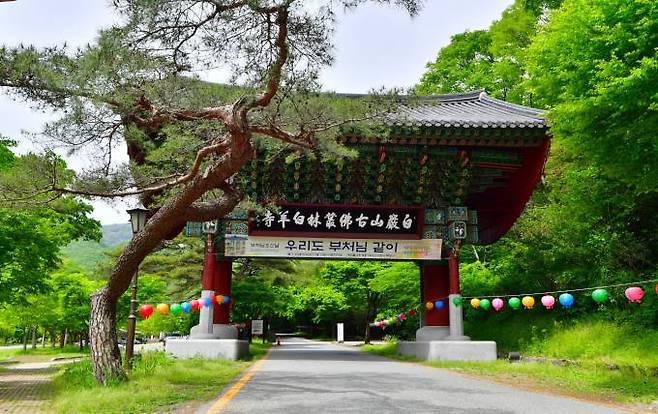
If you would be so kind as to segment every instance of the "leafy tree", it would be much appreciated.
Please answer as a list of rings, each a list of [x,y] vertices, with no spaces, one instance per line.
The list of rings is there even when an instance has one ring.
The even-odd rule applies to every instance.
[[[59,248],[78,238],[100,239],[100,224],[87,216],[93,208],[89,205],[68,196],[51,200],[47,208],[39,205],[28,208],[0,208],[0,304],[20,301],[24,296],[47,290],[49,286],[46,282],[48,273],[57,268],[60,262]],[[32,167],[42,166],[46,158],[30,154],[16,157],[8,147],[14,143],[0,140],[0,186],[12,184],[28,186],[21,178],[38,175],[39,170]],[[58,160],[55,166],[64,175],[70,175],[71,171],[66,169],[65,163]],[[37,195],[37,201],[43,200],[42,195]],[[0,197],[9,197],[6,193]]]
[[[452,37],[450,44],[440,50],[435,61],[427,64],[427,69],[415,91],[420,94],[455,93],[483,89],[494,96],[508,101],[520,103],[532,103],[532,98],[526,91],[522,82],[526,76],[525,55],[541,16],[535,5],[526,5],[522,0],[518,0],[504,12],[501,19],[493,23],[489,29],[462,33]]]
[[[377,293],[381,299],[378,310],[374,318],[389,318],[417,307],[420,300],[420,276],[418,264],[411,262],[392,262],[386,266],[382,266],[376,273],[373,279],[369,281],[370,288]],[[420,312],[416,312],[414,316],[408,317],[406,321],[395,328],[395,334],[400,337],[407,338],[415,338],[415,333],[419,326],[419,322]],[[372,322],[371,318],[368,322]]]
[[[334,138],[335,127],[345,122],[344,112],[368,117],[366,109],[349,100],[335,111],[313,99],[319,69],[331,63],[331,36],[336,7],[356,7],[368,0],[318,1],[311,7],[294,0],[213,1],[205,0],[166,1],[120,0],[114,2],[127,25],[102,31],[97,44],[71,53],[61,47],[39,50],[29,47],[0,49],[0,87],[39,106],[66,111],[61,119],[48,125],[44,134],[74,149],[97,148],[103,161],[70,185],[57,174],[47,174],[47,184],[40,188],[40,192],[105,197],[140,195],[141,201],[154,211],[149,224],[130,241],[112,269],[107,285],[92,295],[92,312],[90,332],[94,376],[102,384],[113,378],[124,378],[115,331],[116,305],[142,260],[165,239],[175,236],[187,222],[221,218],[241,200],[230,179],[253,156],[254,148],[262,143],[313,150],[341,152]],[[192,69],[222,67],[232,71],[234,80],[245,88],[214,88],[188,77]],[[112,165],[112,149],[120,140],[126,143],[131,165]],[[419,0],[375,0],[376,4],[396,4],[412,14],[418,12]]]
[[[322,281],[326,283],[343,294],[347,303],[349,304],[349,310],[354,316],[360,326],[364,328],[364,336],[367,344],[370,340],[370,329],[369,324],[375,317],[378,313],[382,299],[381,292],[374,289],[371,282],[375,277],[377,272],[389,265],[376,262],[364,262],[346,261],[344,262],[328,262],[322,270],[321,275]]]
[[[608,0],[593,2],[581,0],[564,1],[561,8],[550,14],[550,18],[529,50],[530,60],[529,71],[536,96],[546,105],[551,107],[552,133],[577,151],[594,159],[605,174],[634,187],[640,192],[655,191],[658,180],[658,170],[655,166],[658,159],[655,132],[658,127],[658,86],[654,80],[658,74],[658,58],[655,51],[658,46],[658,3],[651,1]]]
[[[450,44],[440,50],[435,62],[427,63],[427,70],[423,75],[416,91],[421,94],[430,94],[453,93],[468,91],[478,89],[494,90],[495,80],[493,74],[493,65],[495,58],[491,50],[492,37],[490,32],[486,30],[466,32],[452,36]]]

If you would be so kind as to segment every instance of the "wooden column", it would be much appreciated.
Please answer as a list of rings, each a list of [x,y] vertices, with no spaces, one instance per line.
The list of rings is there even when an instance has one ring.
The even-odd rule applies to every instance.
[[[433,302],[440,298],[444,301],[444,307],[441,309],[434,308],[430,310],[425,309],[423,317],[424,326],[449,326],[448,296],[450,292],[449,273],[447,264],[422,264],[421,269],[423,305],[429,301]]]
[[[202,290],[213,290],[213,281],[215,276],[217,264],[216,255],[216,249],[214,244],[212,235],[208,234],[205,251],[204,261],[201,285],[202,283]]]
[[[228,259],[221,260],[216,260],[215,272],[213,278],[213,284],[212,288],[216,295],[220,295],[231,296],[232,263],[232,260]],[[228,324],[230,320],[230,307],[229,303],[218,305],[217,303],[214,308],[213,321],[214,324]]]
[[[460,294],[459,268],[459,261],[458,257],[454,252],[450,252],[448,260],[449,276],[449,284],[450,294]]]

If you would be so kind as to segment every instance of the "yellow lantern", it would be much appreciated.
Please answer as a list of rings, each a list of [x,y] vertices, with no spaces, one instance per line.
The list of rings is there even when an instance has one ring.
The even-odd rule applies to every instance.
[[[157,305],[157,311],[160,315],[164,315],[168,314],[169,310],[169,305],[165,303],[161,303]]]
[[[535,301],[533,297],[531,296],[525,296],[524,298],[523,296],[522,302],[523,306],[527,309],[532,309],[535,303]]]
[[[428,301],[425,305],[426,309],[429,310],[433,309],[434,307],[434,303],[430,301]]]
[[[472,298],[470,302],[471,306],[476,309],[480,307],[480,300],[476,298]]]

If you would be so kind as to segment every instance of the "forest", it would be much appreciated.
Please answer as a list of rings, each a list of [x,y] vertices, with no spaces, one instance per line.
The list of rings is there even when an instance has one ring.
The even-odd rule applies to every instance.
[[[595,287],[658,279],[658,19],[658,3],[650,0],[517,0],[488,29],[459,33],[441,50],[409,93],[423,95],[482,90],[499,99],[547,110],[552,136],[551,151],[542,180],[518,222],[504,238],[490,246],[464,245],[461,251],[462,292],[466,296],[510,295]],[[4,205],[0,196],[0,336],[7,342],[60,344],[87,341],[90,294],[105,283],[127,240],[100,245],[101,224],[89,218],[91,207],[87,199],[68,194],[53,201],[44,193],[35,202]],[[412,263],[286,261],[239,260],[234,266],[232,321],[239,323],[260,316],[271,322],[272,328],[332,339],[335,322],[345,322],[349,338],[412,338],[419,323],[417,315],[384,330],[369,328],[371,321],[396,315],[419,305],[418,267]],[[502,350],[543,350],[542,341],[558,341],[565,332],[589,332],[582,344],[608,334],[616,345],[632,337],[658,336],[658,285],[648,283],[642,305],[630,304],[623,296],[623,288],[610,288],[610,300],[599,306],[584,292],[572,308],[548,313],[539,307],[529,311],[485,312],[465,306],[466,334],[476,339],[497,339]],[[202,239],[181,235],[160,245],[140,266],[139,302],[148,303],[183,301],[198,295],[203,246]],[[12,138],[0,137],[0,188],[39,187],[35,172],[54,164],[63,183],[74,180],[75,175],[56,154],[15,154]],[[193,316],[157,316],[137,323],[139,333],[145,336],[168,332],[185,333],[195,322]],[[90,240],[95,260],[78,262],[80,249],[68,247],[76,240]],[[118,329],[125,329],[129,298],[125,292],[118,301]],[[7,53],[4,49],[0,55],[0,70]]]

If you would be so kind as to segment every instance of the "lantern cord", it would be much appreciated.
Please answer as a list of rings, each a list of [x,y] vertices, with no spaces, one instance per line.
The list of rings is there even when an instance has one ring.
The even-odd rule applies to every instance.
[[[500,295],[474,296],[461,296],[462,300],[474,299],[497,298],[508,298],[522,296],[534,296],[552,294],[577,292],[592,291],[598,289],[626,287],[636,285],[641,285],[658,282],[658,279],[652,279],[650,280],[640,281],[592,287],[572,289],[541,292]],[[449,300],[449,296],[443,296],[445,297],[440,297],[427,301],[433,303],[440,300]],[[418,312],[424,304],[420,304],[410,308]],[[379,319],[382,321],[390,318]],[[394,318],[398,315],[392,317]]]
[[[203,298],[200,296],[193,296],[191,297],[179,300],[171,300],[171,299],[164,301],[140,301],[139,303],[143,304],[156,303],[162,303],[173,304],[187,302],[194,300],[199,300]],[[230,298],[230,295],[215,295],[218,296],[229,296]]]
[[[533,296],[553,294],[563,293],[580,292],[606,288],[613,288],[626,287],[636,285],[640,285],[658,282],[658,279],[653,279],[651,280],[639,281],[593,287],[582,288],[562,290],[529,293],[525,293],[501,295],[473,296],[462,296],[462,299],[467,299],[500,298],[505,298],[521,296]],[[447,299],[448,297],[434,299],[436,300]]]

